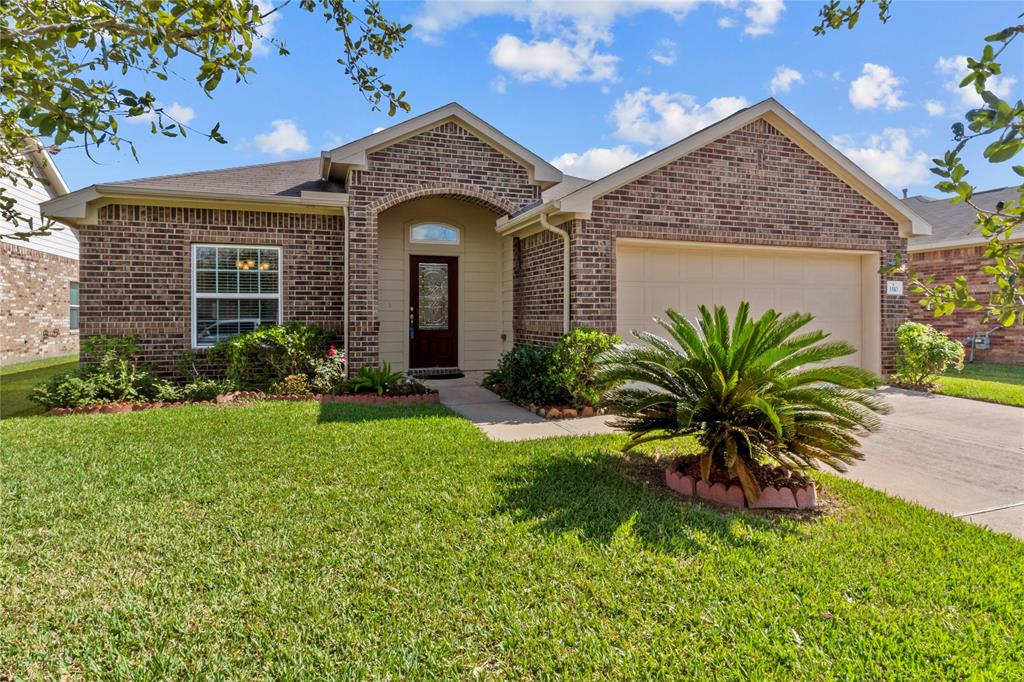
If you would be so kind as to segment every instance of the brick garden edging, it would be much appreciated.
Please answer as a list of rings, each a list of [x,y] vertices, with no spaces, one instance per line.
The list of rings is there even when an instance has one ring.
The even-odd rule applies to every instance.
[[[69,408],[53,408],[44,413],[47,416],[58,416],[74,414],[121,413],[198,404],[214,405],[231,403],[241,400],[286,401],[316,401],[322,403],[395,404],[438,402],[438,392],[398,396],[380,396],[373,394],[350,394],[336,395],[326,394],[284,395],[264,394],[258,391],[236,391],[218,396],[212,401],[191,401],[129,403],[131,402],[110,403]]]
[[[748,506],[740,485],[726,485],[722,483],[712,483],[682,474],[678,469],[680,460],[674,460],[665,471],[666,484],[673,491],[685,497],[697,497],[704,500],[727,506],[740,508]],[[802,510],[813,509],[816,504],[816,490],[813,481],[804,486],[793,489],[784,486],[778,488],[771,486],[763,488],[758,500],[749,508],[762,509],[793,509]]]

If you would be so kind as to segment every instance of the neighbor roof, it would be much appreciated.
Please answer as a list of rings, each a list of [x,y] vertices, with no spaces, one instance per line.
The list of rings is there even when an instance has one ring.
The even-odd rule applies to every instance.
[[[985,243],[985,239],[979,232],[973,229],[976,221],[976,211],[969,205],[962,202],[954,204],[949,200],[918,195],[904,199],[902,201],[932,224],[932,234],[915,237],[908,244],[908,251],[931,250]],[[974,193],[973,202],[983,209],[993,210],[997,203],[1018,199],[1020,188],[1012,186]]]
[[[111,187],[131,187],[144,189],[211,192],[220,192],[238,195],[267,196],[287,196],[300,197],[302,191],[343,191],[339,184],[320,179],[320,158],[314,158],[161,176],[107,183]]]

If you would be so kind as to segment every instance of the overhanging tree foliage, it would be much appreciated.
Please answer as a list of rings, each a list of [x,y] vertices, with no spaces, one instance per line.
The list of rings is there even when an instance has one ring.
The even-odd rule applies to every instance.
[[[189,72],[208,97],[226,76],[240,83],[256,71],[251,65],[256,45],[268,45],[284,56],[289,53],[282,41],[265,33],[270,17],[293,2],[284,0],[275,3],[246,0],[3,0],[0,4],[0,45],[2,49],[2,80],[0,106],[0,178],[15,186],[42,182],[33,175],[32,162],[23,154],[27,147],[43,145],[52,153],[74,145],[90,153],[99,146],[126,147],[137,157],[134,141],[120,134],[120,124],[130,117],[151,118],[151,133],[175,137],[195,132],[224,144],[219,122],[208,131],[197,131],[176,118],[162,106],[156,93],[127,86],[125,80],[134,75],[163,81]],[[339,65],[375,111],[386,108],[388,115],[410,108],[404,94],[385,82],[376,63],[389,58],[403,46],[410,27],[387,19],[376,1],[361,3],[361,10],[352,11],[352,0],[297,0],[297,6],[308,13],[317,13],[341,35]],[[52,222],[41,222],[19,211],[11,193],[0,185],[0,217],[16,227],[6,238],[25,239],[54,230]]]
[[[985,320],[996,320],[1004,326],[1024,323],[1024,242],[1019,231],[1024,221],[1024,180],[1018,187],[1018,199],[987,209],[978,205],[972,198],[976,189],[966,178],[969,173],[961,155],[969,144],[987,142],[982,154],[989,162],[1001,164],[1011,163],[1013,172],[1024,178],[1024,164],[1012,165],[1012,161],[1024,151],[1024,101],[1007,102],[988,87],[989,79],[1002,74],[1001,55],[1024,31],[1024,24],[1017,23],[1004,28],[984,38],[985,44],[979,57],[967,59],[967,74],[960,83],[960,88],[973,88],[984,104],[965,113],[965,121],[952,125],[952,136],[955,146],[940,158],[933,159],[932,172],[942,179],[934,187],[951,196],[952,203],[965,202],[975,210],[977,217],[975,228],[986,240],[984,256],[991,262],[982,269],[993,281],[992,290],[983,297],[969,290],[966,277],[962,274],[950,282],[937,282],[934,277],[907,270],[910,291],[922,294],[921,304],[939,316],[950,314],[958,309],[982,312]],[[834,0],[820,9],[821,22],[812,30],[819,35],[844,26],[852,30],[868,0],[859,0],[845,6]],[[884,24],[890,17],[890,0],[871,0],[878,11],[879,18]]]

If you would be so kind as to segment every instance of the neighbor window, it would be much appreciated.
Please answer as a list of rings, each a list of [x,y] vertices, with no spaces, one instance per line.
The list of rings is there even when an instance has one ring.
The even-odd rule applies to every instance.
[[[459,244],[459,229],[448,225],[436,223],[424,223],[412,227],[410,231],[410,241],[420,243]]]
[[[210,346],[223,339],[267,325],[279,324],[281,320],[280,248],[263,246],[243,246],[193,245],[193,297],[192,316],[193,344],[198,347]]]
[[[79,283],[75,281],[68,282],[70,286],[69,293],[70,306],[69,315],[69,324],[70,330],[79,330]]]

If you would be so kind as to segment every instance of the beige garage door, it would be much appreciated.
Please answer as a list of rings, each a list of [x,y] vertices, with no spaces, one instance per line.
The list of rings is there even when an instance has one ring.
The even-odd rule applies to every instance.
[[[617,248],[617,329],[623,339],[631,339],[630,330],[641,329],[664,335],[662,329],[651,319],[672,307],[693,320],[699,305],[726,305],[732,316],[739,301],[750,301],[752,312],[758,315],[771,307],[781,312],[810,312],[816,317],[809,326],[829,331],[833,337],[851,342],[859,352],[848,361],[874,368],[870,350],[865,356],[860,351],[870,330],[865,328],[865,312],[870,315],[872,296],[863,279],[872,275],[864,255],[805,250],[796,251],[683,244],[679,243],[657,244],[620,243]]]

